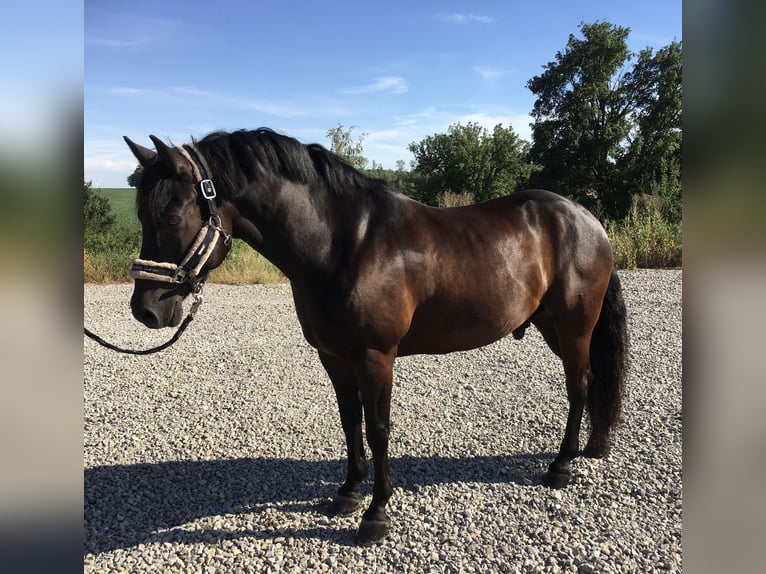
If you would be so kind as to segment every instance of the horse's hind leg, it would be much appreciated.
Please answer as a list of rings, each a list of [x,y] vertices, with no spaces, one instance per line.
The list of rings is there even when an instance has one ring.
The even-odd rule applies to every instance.
[[[555,488],[561,488],[567,485],[571,476],[571,462],[579,453],[579,438],[581,423],[586,402],[590,378],[589,359],[589,337],[579,337],[561,346],[560,353],[564,366],[569,409],[564,436],[557,456],[551,464],[543,478],[543,485]]]
[[[347,515],[352,513],[362,505],[363,499],[359,491],[359,485],[368,475],[368,467],[364,451],[362,431],[362,406],[356,381],[353,365],[331,356],[320,353],[320,359],[332,382],[334,387],[338,403],[341,421],[346,440],[348,462],[346,479],[330,506],[329,511],[330,515]]]
[[[586,337],[581,334],[588,331],[582,321],[569,314],[564,315],[568,320],[555,320],[546,308],[541,308],[531,319],[552,351],[563,360],[569,409],[565,431],[558,455],[550,465],[543,479],[543,484],[550,487],[559,488],[566,486],[571,478],[571,462],[579,453],[579,436],[582,418],[587,399],[590,379],[589,358],[590,337]]]

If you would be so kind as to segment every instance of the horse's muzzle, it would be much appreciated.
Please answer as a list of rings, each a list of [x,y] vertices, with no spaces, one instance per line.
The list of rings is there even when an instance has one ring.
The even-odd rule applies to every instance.
[[[180,324],[182,317],[182,310],[181,297],[177,295],[172,296],[162,299],[157,298],[156,292],[148,291],[141,292],[135,291],[131,299],[131,307],[132,313],[135,318],[146,326],[153,329],[157,329],[165,327],[175,327]]]

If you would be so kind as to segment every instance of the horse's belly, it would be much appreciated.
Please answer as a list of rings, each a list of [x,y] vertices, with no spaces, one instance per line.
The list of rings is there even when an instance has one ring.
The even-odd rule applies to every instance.
[[[503,337],[522,324],[528,317],[525,311],[515,311],[507,309],[498,310],[494,313],[490,310],[453,309],[439,313],[416,312],[409,330],[400,342],[397,355],[428,354],[441,354],[477,348],[491,343]]]

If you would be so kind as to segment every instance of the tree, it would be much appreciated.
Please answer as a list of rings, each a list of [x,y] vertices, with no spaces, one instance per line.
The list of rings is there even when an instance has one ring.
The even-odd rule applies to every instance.
[[[330,146],[330,150],[351,165],[358,169],[364,169],[369,161],[362,155],[363,151],[363,140],[368,134],[362,133],[356,141],[351,140],[352,131],[359,126],[351,126],[347,131],[342,124],[338,123],[338,127],[328,130],[327,137],[331,139]]]
[[[631,75],[631,81],[635,87],[636,111],[634,116],[635,128],[626,152],[620,164],[629,191],[632,195],[649,194],[661,197],[661,209],[665,218],[672,223],[679,223],[681,218],[682,68],[682,46],[680,42],[674,42],[654,54],[650,48],[641,52]]]
[[[616,164],[621,145],[630,132],[629,115],[631,111],[627,97],[629,89],[620,73],[631,55],[625,42],[630,30],[604,22],[580,25],[584,40],[571,34],[564,52],[557,52],[555,61],[547,64],[542,74],[529,80],[527,86],[537,97],[533,109],[533,142],[530,155],[533,162],[542,167],[533,180],[536,185],[546,187],[575,199],[595,211],[603,211],[605,198],[616,199]]]
[[[448,133],[429,136],[417,143],[410,143],[409,148],[415,157],[414,170],[427,178],[425,189],[420,190],[426,203],[436,204],[441,193],[450,192],[457,195],[471,193],[478,202],[508,194],[525,184],[531,172],[531,167],[525,159],[528,149],[526,142],[520,140],[512,129],[497,124],[491,134],[477,123],[470,122],[464,126],[459,123],[449,126]]]
[[[619,219],[628,213],[634,193],[654,193],[661,187],[678,196],[680,209],[680,77],[681,63],[679,42],[672,44],[655,55],[648,49],[641,52],[631,71],[629,64],[635,56],[626,48],[629,29],[604,22],[580,25],[583,39],[571,35],[564,52],[557,52],[556,59],[545,66],[542,74],[529,80],[527,87],[537,96],[532,113],[534,120],[530,159],[540,167],[533,178],[533,185],[549,188],[577,200],[593,211],[608,218]]]
[[[84,232],[86,236],[96,233],[102,233],[107,231],[113,226],[115,218],[110,205],[108,199],[99,193],[93,190],[91,181],[84,182],[84,198],[83,202],[84,212]]]
[[[137,187],[143,172],[143,167],[139,164],[136,168],[132,174],[127,177],[127,182],[130,187]]]

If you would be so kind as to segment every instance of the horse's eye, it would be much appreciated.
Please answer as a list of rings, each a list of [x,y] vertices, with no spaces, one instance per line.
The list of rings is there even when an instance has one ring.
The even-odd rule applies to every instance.
[[[177,215],[173,215],[168,217],[168,221],[169,225],[178,225],[181,221],[181,217]]]

